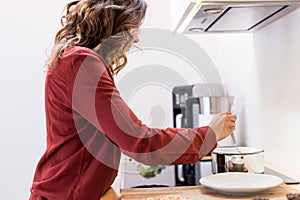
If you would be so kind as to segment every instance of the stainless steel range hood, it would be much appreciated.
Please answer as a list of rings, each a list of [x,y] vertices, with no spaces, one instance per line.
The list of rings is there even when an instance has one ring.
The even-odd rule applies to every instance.
[[[176,32],[191,33],[205,33],[228,32],[249,32],[257,30],[263,27],[290,12],[300,6],[300,0],[192,0],[176,28]]]

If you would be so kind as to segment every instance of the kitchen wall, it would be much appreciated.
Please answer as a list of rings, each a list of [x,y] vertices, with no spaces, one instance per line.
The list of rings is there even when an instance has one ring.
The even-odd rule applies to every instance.
[[[266,157],[271,163],[283,169],[296,175],[299,180],[300,174],[300,159],[295,159],[300,151],[300,137],[298,127],[300,120],[300,70],[299,66],[300,60],[300,29],[297,25],[300,21],[300,9],[297,10],[268,27],[254,34],[254,46],[256,62],[257,78],[259,89],[257,96],[260,102],[260,114],[259,133],[261,140],[259,144],[264,146],[266,150]],[[251,140],[250,144],[255,144],[255,140]]]

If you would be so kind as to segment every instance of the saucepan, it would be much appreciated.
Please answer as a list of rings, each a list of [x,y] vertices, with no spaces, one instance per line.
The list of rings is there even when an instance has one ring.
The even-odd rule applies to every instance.
[[[262,149],[251,147],[241,147],[241,146],[237,148],[235,147],[219,147],[214,150],[211,154],[212,158],[212,171],[215,175],[217,173],[230,172],[234,172],[257,173],[264,173],[264,150]]]

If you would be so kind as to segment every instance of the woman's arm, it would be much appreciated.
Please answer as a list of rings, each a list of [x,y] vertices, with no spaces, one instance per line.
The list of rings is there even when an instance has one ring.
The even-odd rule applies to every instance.
[[[117,90],[113,81],[107,72],[104,64],[99,56],[93,52],[88,52],[86,57],[82,56],[78,59],[74,60],[70,79],[72,98],[72,108],[77,115],[78,113],[92,124],[123,152],[140,162],[151,165],[164,164],[176,164],[193,163],[199,160],[199,158],[208,154],[216,145],[216,134],[208,127],[204,127],[192,129],[167,128],[165,129],[149,128],[138,119],[124,101]]]

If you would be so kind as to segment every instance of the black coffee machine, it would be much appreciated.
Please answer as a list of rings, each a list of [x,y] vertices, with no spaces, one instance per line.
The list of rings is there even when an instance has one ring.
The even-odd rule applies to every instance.
[[[174,127],[183,128],[189,128],[185,125],[187,125],[186,120],[186,113],[185,115],[186,108],[185,104],[188,98],[192,96],[193,90],[192,92],[193,86],[178,86],[173,89],[173,121]],[[199,182],[196,179],[200,177],[200,170],[196,169],[200,168],[198,163],[192,163],[194,164],[176,165],[175,168],[175,180],[176,186],[188,186],[195,185]]]
[[[173,95],[172,99],[173,103],[173,123],[174,127],[181,128],[194,128],[194,121],[192,112],[201,112],[199,107],[194,110],[191,111],[193,104],[199,104],[198,99],[198,97],[209,96],[224,96],[224,90],[222,85],[216,84],[196,84],[192,85],[178,86],[173,88]],[[176,186],[188,186],[199,185],[199,179],[201,178],[200,169],[200,162],[182,165],[175,165],[175,180]]]

